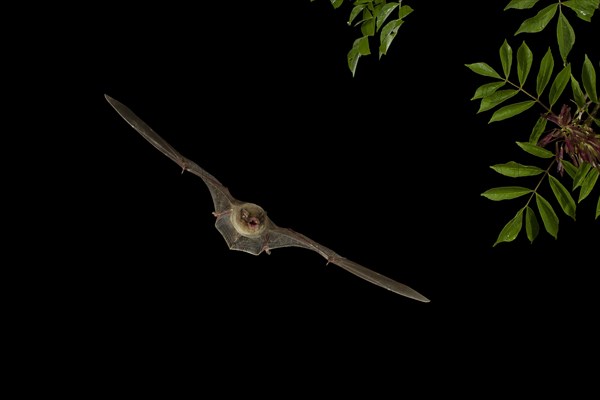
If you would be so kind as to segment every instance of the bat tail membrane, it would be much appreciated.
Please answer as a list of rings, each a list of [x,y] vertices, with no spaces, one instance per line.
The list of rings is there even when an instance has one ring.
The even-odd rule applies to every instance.
[[[238,232],[237,231],[229,220],[229,214],[217,216],[217,219],[215,225],[217,229],[221,234],[225,240],[230,250],[242,251],[254,255],[260,255],[265,249],[263,239],[257,240],[254,238],[249,238],[245,237]]]

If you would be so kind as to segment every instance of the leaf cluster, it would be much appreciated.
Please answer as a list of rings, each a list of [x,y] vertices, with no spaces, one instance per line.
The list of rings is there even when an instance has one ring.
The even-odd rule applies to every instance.
[[[526,236],[532,243],[538,235],[540,226],[534,210],[531,206],[534,199],[545,229],[552,237],[557,238],[559,223],[559,218],[552,205],[540,192],[540,187],[546,177],[553,194],[564,214],[575,220],[577,204],[588,196],[597,182],[600,171],[589,164],[584,164],[578,168],[568,161],[564,161],[566,167],[565,169],[573,181],[571,190],[564,186],[559,179],[550,173],[551,163],[545,170],[536,166],[522,164],[511,161],[507,163],[494,165],[490,167],[498,173],[511,178],[517,178],[540,175],[541,177],[533,189],[521,186],[504,186],[490,189],[481,194],[486,198],[495,201],[512,200],[529,194],[525,204],[519,209],[514,217],[504,226],[494,244],[513,241],[522,230],[523,218],[525,216]],[[554,153],[528,142],[516,142],[519,147],[526,152],[540,158],[545,159],[554,158]],[[576,204],[571,193],[580,188],[578,200]],[[600,197],[596,209],[596,219],[600,214]]]
[[[377,33],[379,33],[379,44],[378,48],[379,58],[386,54],[406,16],[414,11],[409,5],[402,5],[402,0],[397,2],[382,0],[354,0],[347,23],[348,25],[360,28],[360,37],[356,39],[347,55],[348,67],[354,77],[359,60],[362,56],[371,55],[371,49],[369,38],[375,38]],[[335,9],[342,6],[344,0],[329,0]]]
[[[509,178],[540,177],[534,187],[514,186],[497,187],[488,190],[481,195],[495,201],[516,199],[528,195],[526,203],[503,228],[494,244],[513,241],[521,231],[524,218],[527,238],[533,243],[541,228],[533,206],[534,201],[545,230],[557,239],[559,219],[551,202],[540,193],[541,186],[546,180],[562,212],[575,221],[577,204],[589,196],[596,185],[600,171],[600,136],[597,132],[600,122],[598,115],[600,108],[594,64],[587,54],[583,57],[582,67],[578,79],[569,58],[576,41],[576,32],[572,25],[573,15],[585,22],[590,23],[594,14],[600,7],[600,0],[556,0],[542,8],[538,7],[539,0],[511,0],[504,9],[528,11],[536,8],[535,14],[523,20],[514,35],[533,34],[544,31],[554,19],[560,66],[556,67],[556,61],[550,45],[538,62],[534,57],[534,53],[523,39],[514,56],[513,49],[505,38],[499,50],[500,67],[498,71],[485,62],[465,64],[472,72],[493,80],[478,87],[471,100],[480,100],[478,113],[494,110],[488,123],[506,120],[525,112],[536,106],[542,109],[526,142],[516,142],[520,149],[547,164],[543,167],[518,163],[514,161],[490,166],[496,172]],[[379,58],[386,54],[406,16],[414,10],[409,6],[383,0],[353,0],[347,24],[360,28],[361,36],[355,40],[347,56],[349,69],[354,77],[360,57],[371,54],[370,39],[379,34]],[[340,8],[345,0],[329,0],[335,9]],[[600,195],[596,204],[595,219],[600,216]],[[565,185],[563,177],[565,170],[573,183]],[[572,197],[579,188],[578,202]],[[554,152],[545,147],[553,143]],[[577,108],[571,113],[570,103]],[[559,104],[560,112],[552,111]],[[510,100],[519,96],[518,101]]]
[[[516,80],[512,75],[514,58],[513,49],[505,39],[499,50],[501,73],[485,62],[465,64],[474,73],[493,79],[477,88],[471,100],[480,100],[479,113],[495,109],[488,123],[500,121],[513,117],[526,111],[536,104],[544,110],[534,126],[527,142],[515,142],[523,151],[542,160],[549,160],[545,168],[532,165],[526,165],[512,161],[491,166],[496,173],[512,178],[540,176],[534,187],[514,186],[495,187],[486,191],[481,195],[493,201],[511,200],[528,195],[526,203],[517,211],[515,216],[504,226],[494,244],[513,241],[521,233],[524,219],[527,238],[532,242],[538,235],[540,227],[533,205],[533,199],[546,232],[557,239],[559,218],[552,205],[540,192],[543,182],[547,181],[556,201],[565,215],[575,220],[577,205],[591,193],[597,182],[600,170],[597,160],[600,155],[600,136],[592,128],[591,124],[600,125],[597,115],[600,107],[598,96],[595,68],[589,57],[585,54],[579,81],[575,75],[568,57],[575,42],[575,32],[563,10],[563,6],[570,9],[582,20],[590,22],[595,10],[599,8],[599,0],[575,0],[559,2],[545,7],[522,23],[515,34],[541,32],[557,14],[556,35],[562,66],[555,72],[555,60],[550,46],[537,65],[537,73],[532,73],[535,56],[524,40],[516,51]],[[578,108],[571,116],[569,105],[563,104],[560,113],[554,113],[552,109],[564,96],[569,83],[571,91],[570,101]],[[537,0],[512,0],[504,9],[528,9],[536,6]],[[557,172],[561,178],[565,170],[572,182],[568,189],[553,172],[552,166],[558,165]],[[524,96],[523,100],[500,106],[517,95]],[[595,218],[600,217],[600,195],[596,207]],[[542,147],[550,143],[555,143],[554,152]],[[547,121],[554,123],[557,127],[547,130]],[[573,195],[579,189],[578,201],[573,200]],[[571,157],[572,162],[564,158],[565,152]],[[527,79],[531,76],[535,76],[533,84]]]

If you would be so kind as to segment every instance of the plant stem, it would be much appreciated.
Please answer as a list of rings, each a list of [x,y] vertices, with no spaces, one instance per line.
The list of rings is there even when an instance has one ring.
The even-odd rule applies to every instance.
[[[584,126],[591,126],[591,124],[593,120],[598,113],[600,109],[600,103],[597,103],[592,111],[586,119],[585,123],[584,121]]]
[[[520,86],[515,84],[509,80],[505,80],[505,81],[535,101],[543,108],[549,113],[551,113],[552,112],[550,108],[549,108],[545,105],[537,98],[526,91]]]

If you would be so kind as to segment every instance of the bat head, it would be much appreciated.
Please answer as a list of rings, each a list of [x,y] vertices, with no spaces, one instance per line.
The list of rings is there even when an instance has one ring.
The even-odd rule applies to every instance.
[[[231,216],[232,223],[235,229],[240,235],[251,238],[260,236],[263,233],[267,226],[267,219],[266,212],[258,205],[251,203],[245,203],[234,207]]]

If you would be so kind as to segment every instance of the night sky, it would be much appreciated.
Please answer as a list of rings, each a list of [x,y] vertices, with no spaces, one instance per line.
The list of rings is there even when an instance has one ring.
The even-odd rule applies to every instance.
[[[597,272],[600,238],[598,220],[594,220],[598,188],[578,207],[576,223],[562,212],[545,182],[543,188],[560,218],[558,241],[542,230],[532,245],[523,233],[513,242],[492,247],[502,227],[523,206],[523,199],[495,203],[479,195],[490,187],[516,185],[516,180],[496,174],[489,166],[510,161],[546,166],[520,150],[514,141],[526,141],[541,109],[534,108],[510,120],[488,124],[492,112],[476,113],[480,103],[469,100],[478,86],[491,81],[468,70],[464,64],[484,61],[501,71],[498,49],[506,37],[515,52],[524,38],[535,55],[531,77],[550,43],[558,60],[554,33],[512,36],[529,12],[501,11],[506,2],[481,1],[471,9],[456,2],[409,2],[415,11],[407,17],[387,55],[378,60],[374,43],[373,55],[362,58],[353,78],[345,59],[358,30],[347,25],[349,7],[334,10],[327,0],[244,2],[238,5],[147,5],[137,10],[102,7],[94,23],[73,22],[64,51],[73,56],[65,75],[74,70],[80,76],[70,94],[88,125],[71,124],[77,134],[74,164],[89,163],[87,178],[70,177],[80,190],[71,202],[90,204],[86,212],[77,211],[74,244],[81,251],[58,271],[45,273],[59,283],[59,321],[79,327],[76,340],[92,359],[113,360],[116,375],[178,376],[183,386],[202,394],[214,377],[240,381],[254,369],[265,369],[264,381],[254,380],[248,392],[268,392],[272,378],[291,391],[308,389],[341,368],[350,380],[387,366],[375,385],[384,391],[406,384],[399,376],[407,366],[413,376],[440,381],[460,363],[466,381],[447,381],[450,391],[470,393],[468,380],[508,388],[534,368],[543,368],[548,379],[567,363],[597,344]],[[427,305],[392,293],[360,279],[307,250],[288,248],[257,256],[229,250],[214,226],[212,200],[202,180],[184,173],[125,123],[103,98],[105,93],[124,103],[184,155],[218,178],[237,198],[262,205],[274,222],[302,233],[346,257],[408,285],[432,300]],[[572,18],[578,33],[574,57],[586,50],[597,66],[597,44],[592,46],[590,25]],[[490,372],[499,362],[512,365],[510,379]],[[208,371],[194,390],[190,383],[203,367]],[[517,183],[533,188],[536,177]],[[304,362],[303,375],[290,371]]]

